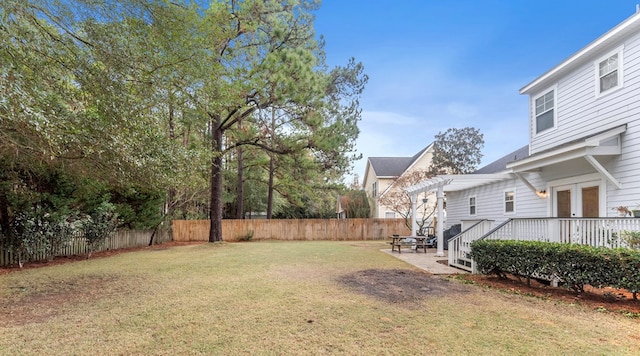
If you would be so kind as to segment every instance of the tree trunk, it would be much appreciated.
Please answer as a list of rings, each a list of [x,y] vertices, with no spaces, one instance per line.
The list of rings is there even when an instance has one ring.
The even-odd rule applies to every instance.
[[[270,154],[269,166],[268,189],[268,197],[267,206],[266,219],[272,219],[273,194],[274,168],[274,161]]]
[[[273,153],[269,153],[269,166],[268,189],[268,195],[267,206],[266,219],[272,219],[273,197],[274,172],[274,162]],[[271,145],[273,149],[274,144],[273,142],[275,134],[275,129],[276,119],[275,110],[276,109],[272,108],[271,117],[271,134],[272,138]]]
[[[8,206],[9,206],[7,197],[6,192],[3,188],[0,187],[0,232],[5,232],[3,233],[8,234],[9,230],[9,211]]]
[[[244,182],[243,173],[244,173],[243,166],[243,150],[240,146],[237,149],[237,178],[236,197],[237,201],[236,210],[236,219],[244,219],[244,185],[243,180]]]
[[[222,208],[223,196],[222,192],[223,186],[222,158],[221,154],[222,150],[222,143],[223,133],[220,127],[220,123],[212,120],[211,124],[212,142],[212,148],[213,157],[211,163],[210,203],[210,227],[209,242],[217,242],[222,241],[222,230],[221,226],[222,220]]]
[[[175,123],[174,116],[173,95],[169,102],[169,137],[170,141],[175,141]],[[176,191],[174,187],[169,187],[167,195],[167,201],[165,215],[173,216],[173,212],[175,204],[174,201],[176,195]]]

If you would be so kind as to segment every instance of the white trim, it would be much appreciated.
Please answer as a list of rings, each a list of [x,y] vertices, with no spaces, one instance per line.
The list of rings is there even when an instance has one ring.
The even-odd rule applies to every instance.
[[[517,172],[513,174],[528,188],[538,197],[541,198],[546,198],[548,195],[548,190],[539,190],[532,185],[526,178],[522,176],[522,173]]]
[[[589,174],[564,178],[548,182],[548,186],[553,187],[557,186],[573,184],[577,184],[583,182],[591,181],[602,180],[602,178],[597,172]]]
[[[587,138],[576,143],[561,147],[516,161],[507,164],[506,167],[516,172],[531,171],[529,170],[537,169],[554,164],[564,162],[589,155],[617,155],[621,154],[621,141],[618,137],[616,144],[612,145],[606,144],[612,139],[626,131],[626,124],[608,130],[592,137]]]
[[[624,87],[624,58],[623,54],[624,50],[624,45],[619,47],[594,61],[595,85],[595,97],[597,98],[605,96],[619,90]],[[605,91],[601,93],[600,82],[601,75],[600,77],[599,69],[600,63],[617,54],[618,55],[617,68],[617,80],[618,82],[616,86]]]
[[[611,173],[606,170],[606,168],[601,165],[594,157],[590,155],[586,155],[585,158],[603,177],[611,183],[618,189],[622,189],[622,183],[617,180]]]
[[[424,150],[422,154],[413,161],[405,170],[402,174],[403,175],[407,172],[409,172],[417,163],[418,162],[430,151],[431,151],[434,145],[434,142],[433,142],[427,146]]]
[[[533,137],[537,137],[541,135],[547,134],[553,131],[557,128],[558,104],[557,95],[558,87],[557,83],[547,89],[542,91],[541,94],[531,98],[532,120],[533,133]],[[537,108],[536,101],[542,97],[550,93],[553,92],[553,105],[552,109],[548,109],[539,115],[537,113]],[[541,131],[538,131],[538,122],[537,118],[542,115],[546,113],[551,110],[553,110],[553,125],[550,127]]]
[[[512,188],[503,190],[502,202],[503,206],[503,213],[506,215],[512,215],[516,214],[516,188],[514,187]],[[507,203],[506,196],[507,198],[507,193],[513,193],[513,198],[511,202],[512,202],[513,210],[511,211],[507,211],[506,207]]]
[[[513,174],[507,173],[498,173],[494,174],[475,174],[453,175],[440,175],[426,180],[408,188],[406,190],[411,193],[417,193],[435,190],[443,187],[445,191],[459,191],[500,181],[511,179],[514,177]]]

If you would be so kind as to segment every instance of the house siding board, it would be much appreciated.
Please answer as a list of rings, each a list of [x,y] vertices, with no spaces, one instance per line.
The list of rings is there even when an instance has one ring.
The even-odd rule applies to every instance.
[[[549,192],[548,198],[539,198],[518,178],[455,192],[447,192],[447,227],[467,220],[494,219],[494,226],[510,218],[529,218],[550,216],[552,203],[551,184],[584,180],[591,181],[591,177],[582,177],[589,174],[599,180],[604,188],[604,216],[619,216],[616,207],[640,208],[640,99],[640,21],[640,17],[635,16],[634,33],[627,33],[623,36],[613,39],[580,57],[569,66],[556,72],[554,68],[549,73],[556,73],[549,76],[543,75],[541,80],[526,86],[522,92],[529,95],[529,115],[530,153],[534,154],[559,148],[559,146],[626,124],[626,131],[620,135],[622,154],[612,156],[595,156],[596,160],[623,185],[620,189],[597,173],[596,169],[583,157],[544,167],[537,173],[524,173],[524,177],[537,189]],[[621,88],[601,95],[596,95],[596,61],[623,46],[623,84]],[[535,134],[535,112],[533,99],[552,88],[556,88],[556,127],[539,134]],[[513,186],[516,192],[515,214],[504,214],[503,192]],[[476,215],[469,216],[468,198],[476,196]]]
[[[640,176],[638,167],[640,167],[640,114],[635,114],[635,121],[629,122],[626,133],[622,136],[622,154],[610,160],[604,166],[622,183],[623,189],[618,189],[610,183],[607,187],[607,214],[610,216],[618,216],[615,207],[620,206],[626,206],[630,208],[636,208],[640,203]]]
[[[515,178],[470,189],[463,191],[447,193],[447,217],[446,227],[456,224],[460,224],[464,220],[487,219],[493,221],[493,225],[496,226],[501,223],[510,218],[521,218],[542,217],[546,216],[547,206],[547,200],[539,198],[527,187],[519,179]],[[504,192],[511,189],[515,190],[515,213],[504,213]],[[527,180],[535,186],[539,187],[543,187],[545,183],[537,173],[527,175]],[[468,201],[470,196],[476,196],[476,216],[469,215],[468,208]]]
[[[600,131],[604,128],[617,126],[628,122],[630,116],[634,116],[639,113],[640,102],[636,99],[640,93],[640,34],[636,34],[624,43],[623,88],[615,92],[596,97],[595,61],[607,52],[619,47],[621,43],[613,43],[597,54],[585,60],[581,66],[557,82],[556,104],[557,126],[552,130],[536,135],[534,131],[534,107],[530,104],[531,153],[536,153],[570,141],[578,137],[585,136]],[[531,93],[531,100],[550,88],[546,87]]]

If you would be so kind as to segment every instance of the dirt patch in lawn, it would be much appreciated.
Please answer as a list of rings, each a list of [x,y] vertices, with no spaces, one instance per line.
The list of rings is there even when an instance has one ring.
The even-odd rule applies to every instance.
[[[130,278],[125,279],[116,275],[85,275],[71,277],[67,279],[52,281],[42,284],[34,285],[18,281],[14,284],[7,286],[12,292],[0,301],[0,325],[9,326],[43,322],[64,312],[65,307],[78,304],[86,301],[106,298],[112,295],[130,292],[138,283]]]
[[[623,314],[631,317],[640,318],[640,300],[633,300],[632,294],[625,290],[610,288],[594,288],[589,286],[585,286],[585,292],[577,294],[571,290],[561,286],[557,287],[553,287],[547,284],[532,280],[531,285],[527,285],[525,278],[519,279],[517,277],[510,275],[505,280],[497,277],[498,276],[465,274],[467,275],[459,275],[455,278],[466,282],[510,293],[535,297],[543,299],[563,301],[563,302],[582,305],[590,309],[601,311],[610,311]]]
[[[397,269],[369,269],[345,275],[338,278],[338,282],[360,293],[409,308],[417,308],[416,301],[456,294],[472,293],[471,284],[507,293],[580,305],[592,310],[613,312],[640,319],[640,301],[632,299],[632,294],[624,290],[609,288],[593,288],[585,285],[585,292],[578,294],[564,287],[555,287],[533,280],[528,286],[525,279],[520,280],[513,276],[503,279],[493,276],[465,274],[445,278],[420,271]],[[460,283],[450,280],[457,279]]]
[[[418,308],[416,301],[453,294],[467,293],[471,291],[470,287],[465,285],[456,283],[421,271],[407,270],[403,269],[369,269],[345,275],[338,278],[338,282],[360,293],[380,299],[390,303],[399,304],[409,308]]]

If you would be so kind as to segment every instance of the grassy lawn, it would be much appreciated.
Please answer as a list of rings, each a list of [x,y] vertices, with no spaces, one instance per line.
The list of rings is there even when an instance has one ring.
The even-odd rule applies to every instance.
[[[379,355],[450,354],[607,354],[614,355],[637,354],[640,343],[640,322],[617,314],[601,313],[575,305],[510,294],[454,281],[442,281],[379,251],[387,246],[382,242],[253,242],[193,245],[125,253],[109,257],[0,275],[0,354],[248,354],[271,355],[329,354]],[[414,275],[424,286],[424,293],[409,295],[398,286],[391,288],[378,281],[359,280],[362,271],[372,271]],[[442,285],[451,287],[435,290]]]

